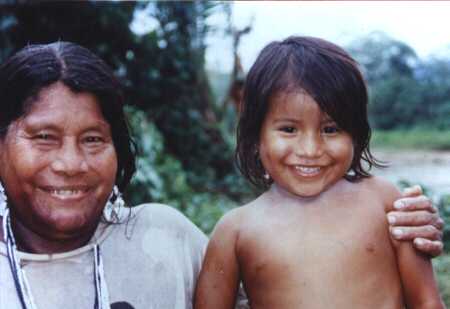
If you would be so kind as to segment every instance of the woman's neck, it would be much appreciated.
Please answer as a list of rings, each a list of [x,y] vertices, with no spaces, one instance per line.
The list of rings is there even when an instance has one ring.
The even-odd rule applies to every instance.
[[[47,235],[41,235],[28,228],[19,221],[11,218],[12,229],[17,246],[17,249],[24,252],[38,254],[53,254],[71,251],[86,245],[92,237],[95,232],[95,229],[85,234],[70,238],[61,239],[48,237]]]

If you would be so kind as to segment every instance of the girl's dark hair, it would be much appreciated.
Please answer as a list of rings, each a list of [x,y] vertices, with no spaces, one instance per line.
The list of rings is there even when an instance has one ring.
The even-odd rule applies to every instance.
[[[374,158],[369,149],[369,143],[371,131],[368,121],[367,110],[368,97],[366,85],[357,63],[348,53],[338,46],[322,39],[311,37],[300,37],[294,36],[281,41],[272,42],[263,49],[248,74],[244,88],[244,98],[237,131],[237,142],[236,157],[238,166],[242,173],[251,183],[266,189],[272,182],[264,177],[265,170],[260,160],[258,151],[261,128],[270,104],[270,99],[275,95],[281,92],[296,91],[303,91],[317,102],[321,110],[331,117],[341,129],[349,133],[352,137],[354,148],[354,156],[350,169],[344,177],[350,181],[355,181],[370,176],[369,171],[372,166],[382,167],[382,163]]]
[[[122,193],[130,181],[135,171],[135,164],[136,148],[130,133],[123,109],[123,96],[119,82],[115,77],[110,67],[98,57],[87,49],[76,44],[68,42],[56,42],[48,45],[30,45],[25,47],[6,60],[0,67],[0,138],[4,138],[10,124],[25,114],[30,106],[34,103],[40,90],[59,81],[76,93],[85,92],[93,94],[97,99],[104,117],[111,127],[111,133],[118,159],[118,169],[116,177],[116,183]]]

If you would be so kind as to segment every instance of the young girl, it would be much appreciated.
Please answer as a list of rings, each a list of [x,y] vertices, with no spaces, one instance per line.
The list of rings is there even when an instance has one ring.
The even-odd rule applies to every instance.
[[[244,103],[238,130],[237,157],[242,173],[253,183],[268,190],[251,203],[231,211],[220,220],[211,237],[197,287],[195,307],[212,309],[233,308],[240,280],[242,280],[252,308],[344,308],[443,308],[430,260],[416,252],[410,243],[401,243],[391,239],[387,230],[386,213],[400,193],[392,184],[369,174],[370,167],[378,164],[369,151],[370,128],[367,117],[367,88],[356,63],[343,49],[327,41],[310,37],[291,37],[281,42],[274,42],[265,47],[249,72],[244,91]]]

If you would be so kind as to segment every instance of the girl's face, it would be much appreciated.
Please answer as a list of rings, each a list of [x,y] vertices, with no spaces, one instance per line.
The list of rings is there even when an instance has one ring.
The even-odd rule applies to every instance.
[[[117,158],[111,135],[109,123],[104,119],[96,98],[88,93],[74,93],[59,81],[42,90],[28,112],[9,126],[6,136],[0,142],[0,175],[7,192],[15,225],[22,230],[24,236],[33,234],[45,239],[60,240],[76,240],[90,234],[99,221],[105,204],[114,184],[117,170]]]
[[[354,151],[351,135],[339,129],[337,125],[328,115],[321,111],[318,104],[308,95],[303,92],[296,92],[282,93],[274,96],[270,99],[268,112],[263,123],[260,135],[259,153],[263,166],[274,182],[290,193],[303,197],[313,197],[328,189],[345,175],[351,166]]]

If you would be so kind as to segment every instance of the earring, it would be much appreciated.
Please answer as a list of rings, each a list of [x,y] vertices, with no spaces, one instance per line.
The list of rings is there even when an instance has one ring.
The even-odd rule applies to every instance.
[[[271,177],[270,176],[267,172],[268,171],[265,171],[263,177],[266,181],[270,181]]]
[[[0,183],[0,215],[3,215],[7,207],[7,199],[4,188],[1,182]]]
[[[125,205],[125,203],[122,197],[122,195],[117,186],[115,185],[109,197],[104,210],[104,215],[105,219],[109,222],[113,222],[115,223],[119,221],[119,209]]]

